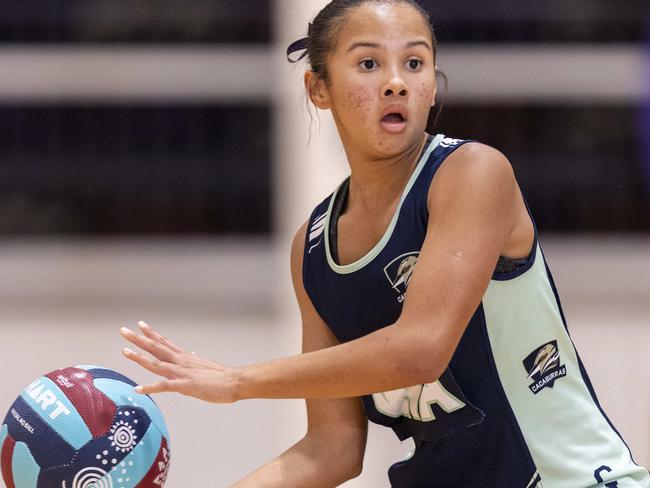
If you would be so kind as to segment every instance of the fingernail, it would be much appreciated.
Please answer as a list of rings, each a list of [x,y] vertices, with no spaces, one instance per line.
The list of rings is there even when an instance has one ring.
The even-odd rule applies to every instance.
[[[145,328],[149,328],[148,324],[147,324],[143,321],[139,321],[138,324],[140,327]]]
[[[141,386],[136,386],[135,389],[136,392],[140,394],[142,394],[143,390],[143,387]]]
[[[130,335],[134,333],[129,329],[125,327],[121,327],[120,331],[122,334],[123,335]]]
[[[133,351],[128,348],[123,348],[122,350],[125,355],[131,355],[135,354],[134,351]]]

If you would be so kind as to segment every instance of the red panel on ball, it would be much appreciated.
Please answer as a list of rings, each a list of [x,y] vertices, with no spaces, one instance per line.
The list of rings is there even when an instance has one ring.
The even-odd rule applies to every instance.
[[[158,488],[164,485],[166,480],[169,467],[170,456],[167,441],[163,436],[159,451],[157,456],[149,471],[136,487],[137,488]]]
[[[2,476],[8,488],[15,488],[13,477],[12,466],[12,462],[15,445],[15,441],[11,436],[7,435],[0,454],[0,462],[2,466]]]
[[[89,429],[94,438],[98,438],[106,434],[112,425],[117,409],[116,405],[102,392],[96,388],[93,383],[94,377],[86,370],[71,367],[57,370],[45,376],[54,381],[75,407]]]

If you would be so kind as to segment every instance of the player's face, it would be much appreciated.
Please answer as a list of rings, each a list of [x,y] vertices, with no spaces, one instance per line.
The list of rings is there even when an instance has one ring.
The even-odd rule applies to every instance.
[[[324,104],[321,108],[331,108],[344,145],[355,147],[366,153],[381,157],[398,154],[421,142],[430,109],[434,102],[436,86],[435,78],[434,49],[430,28],[420,13],[410,5],[403,3],[384,4],[369,3],[356,8],[348,15],[335,40],[335,48],[328,58],[329,81],[321,86]]]

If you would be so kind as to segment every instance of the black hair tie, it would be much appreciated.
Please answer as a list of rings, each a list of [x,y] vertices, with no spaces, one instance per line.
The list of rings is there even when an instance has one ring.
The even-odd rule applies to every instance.
[[[287,52],[287,58],[289,62],[293,64],[298,62],[302,60],[307,55],[308,41],[308,37],[305,37],[294,42],[288,47]],[[297,57],[295,53],[299,53]]]

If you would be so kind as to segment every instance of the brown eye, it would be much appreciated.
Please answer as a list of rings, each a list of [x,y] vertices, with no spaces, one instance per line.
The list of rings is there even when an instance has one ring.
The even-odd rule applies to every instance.
[[[362,61],[361,61],[360,65],[366,70],[372,70],[377,67],[376,66],[376,62],[372,59],[366,59]]]
[[[420,60],[416,59],[412,59],[407,62],[408,64],[409,69],[414,70],[414,71],[419,69],[422,66],[422,62]]]

